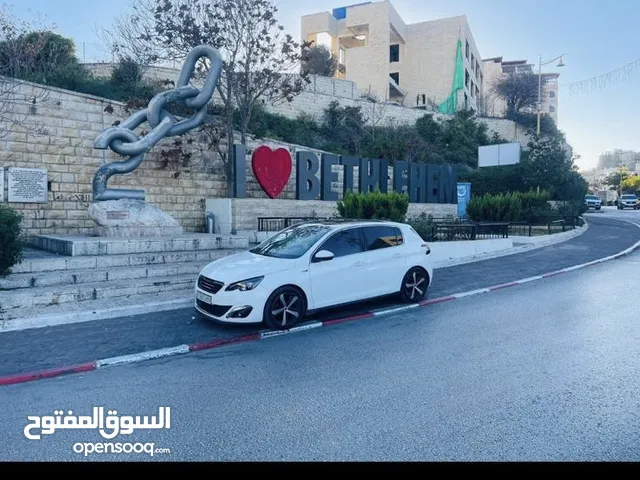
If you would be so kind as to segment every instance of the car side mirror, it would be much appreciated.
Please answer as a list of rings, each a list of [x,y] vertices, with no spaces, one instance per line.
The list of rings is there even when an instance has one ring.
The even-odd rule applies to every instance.
[[[335,255],[331,252],[327,250],[321,250],[315,254],[313,258],[314,262],[318,262],[329,261],[333,259]]]

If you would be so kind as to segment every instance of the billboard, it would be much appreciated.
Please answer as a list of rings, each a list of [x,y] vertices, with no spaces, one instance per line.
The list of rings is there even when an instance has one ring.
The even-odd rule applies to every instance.
[[[516,142],[517,143],[508,143],[492,145],[482,146],[478,148],[478,167],[485,167],[511,165],[517,164],[520,162],[521,150],[522,149],[521,144]]]

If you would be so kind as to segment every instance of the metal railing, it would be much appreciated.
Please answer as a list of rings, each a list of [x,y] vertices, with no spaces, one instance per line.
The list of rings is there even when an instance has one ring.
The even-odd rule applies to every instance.
[[[475,240],[509,238],[509,223],[500,223],[496,222],[484,223],[458,222],[460,223],[434,223],[427,226],[422,233],[426,236],[425,241],[444,241]]]
[[[575,219],[558,218],[556,219],[549,219],[546,223],[540,222],[511,222],[509,226],[509,233],[513,236],[532,236],[550,234],[548,235],[575,229],[578,223]]]
[[[278,232],[293,225],[300,223],[312,221],[323,221],[328,219],[309,217],[258,217],[258,231],[263,232]]]

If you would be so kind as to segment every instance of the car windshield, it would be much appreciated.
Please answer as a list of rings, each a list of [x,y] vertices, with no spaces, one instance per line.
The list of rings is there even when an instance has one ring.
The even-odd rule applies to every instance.
[[[633,200],[637,199],[636,195],[632,194],[630,195],[622,195],[621,199],[622,198],[624,200]]]
[[[599,200],[599,198],[597,196],[593,195],[586,195],[585,197],[586,199],[595,200]]]
[[[271,257],[287,259],[293,259],[298,258],[305,254],[314,244],[330,231],[330,227],[322,225],[306,225],[304,226],[294,226],[280,232],[256,247],[250,250],[251,253]]]

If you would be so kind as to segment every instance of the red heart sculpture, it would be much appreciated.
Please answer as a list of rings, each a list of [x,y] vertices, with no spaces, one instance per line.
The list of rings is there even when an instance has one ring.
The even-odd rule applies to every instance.
[[[287,184],[290,178],[292,170],[292,163],[289,151],[283,148],[279,148],[274,151],[267,146],[261,146],[254,151],[252,157],[252,167],[254,175],[256,179],[264,191],[270,198],[274,199],[280,194]]]

